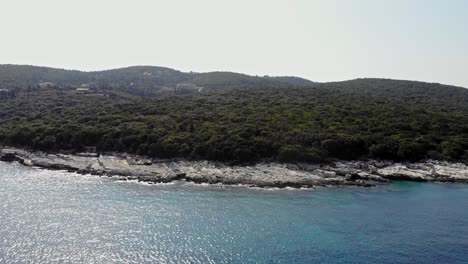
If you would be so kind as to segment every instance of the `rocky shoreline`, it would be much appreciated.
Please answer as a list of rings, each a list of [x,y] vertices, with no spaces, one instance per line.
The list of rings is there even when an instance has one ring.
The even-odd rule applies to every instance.
[[[88,174],[106,176],[118,176],[125,180],[135,180],[151,183],[167,183],[175,181],[184,181],[198,183],[234,185],[242,185],[256,187],[275,187],[312,188],[318,186],[354,186],[371,187],[377,183],[398,180],[425,182],[453,182],[468,183],[468,168],[466,164],[441,161],[428,161],[416,163],[396,163],[388,161],[340,161],[330,165],[306,164],[261,163],[249,166],[230,166],[222,163],[207,161],[166,160],[152,159],[144,157],[120,153],[109,155],[102,155],[94,153],[82,153],[72,154],[35,152],[13,148],[2,148],[0,152],[0,161],[12,162],[16,161],[24,165],[56,170],[64,170],[81,174]]]

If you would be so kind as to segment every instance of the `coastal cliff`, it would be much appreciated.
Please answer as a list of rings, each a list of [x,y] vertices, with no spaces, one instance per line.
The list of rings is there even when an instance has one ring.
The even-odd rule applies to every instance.
[[[259,187],[276,187],[311,188],[315,186],[357,186],[370,187],[379,182],[386,182],[394,180],[401,180],[426,182],[453,182],[468,183],[468,166],[464,164],[439,161],[429,161],[414,163],[396,163],[388,161],[341,161],[326,165],[312,164],[301,164],[262,163],[246,166],[231,166],[223,163],[206,161],[169,160],[150,159],[146,157],[124,154],[103,155],[92,153],[64,154],[54,154],[42,152],[34,152],[12,148],[5,148],[0,150],[0,160],[9,162],[16,161],[27,166],[32,166],[48,169],[63,170],[85,174],[121,177],[126,180],[135,180],[151,183],[164,183],[176,181],[185,181],[199,183],[254,186]]]

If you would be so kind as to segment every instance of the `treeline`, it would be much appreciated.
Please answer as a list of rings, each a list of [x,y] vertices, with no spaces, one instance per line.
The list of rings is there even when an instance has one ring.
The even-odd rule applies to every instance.
[[[135,153],[162,158],[181,158],[244,162],[255,162],[264,160],[287,162],[326,162],[338,159],[379,159],[415,161],[425,159],[468,161],[468,91],[463,88],[413,82],[369,79],[318,85],[313,87],[265,88],[258,87],[219,90],[208,93],[183,96],[97,98],[71,93],[59,94],[55,91],[42,91],[32,94],[23,93],[0,104],[0,140],[1,144],[28,147],[43,150],[83,150],[88,147],[95,147],[99,152],[116,151]]]
[[[102,90],[111,90],[119,91],[138,96],[150,97],[159,96],[169,90],[171,91],[181,83],[189,83],[211,89],[222,89],[238,87],[271,87],[300,86],[310,85],[314,83],[308,80],[296,77],[261,77],[229,72],[217,72],[205,73],[183,72],[164,67],[150,66],[135,66],[110,70],[89,72],[22,65],[0,65],[0,89],[24,89],[35,90],[41,82],[51,82],[61,89],[79,87],[84,84],[89,84]]]

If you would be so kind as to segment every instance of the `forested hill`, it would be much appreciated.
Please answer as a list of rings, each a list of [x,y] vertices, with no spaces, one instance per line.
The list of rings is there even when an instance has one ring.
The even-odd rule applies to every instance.
[[[327,83],[319,84],[315,85],[317,89],[326,89],[331,93],[335,92],[339,93],[343,96],[354,98],[360,98],[364,97],[377,103],[386,103],[390,102],[397,103],[407,103],[424,107],[428,110],[440,109],[440,111],[468,112],[468,89],[461,87],[452,86],[435,83],[386,79],[369,79],[359,79],[341,82]]]
[[[308,86],[273,83],[266,77],[238,76],[245,81],[236,84],[237,74],[220,72],[204,74],[184,73],[165,68],[132,67],[124,69],[94,73],[93,80],[88,73],[34,67],[28,74],[17,72],[1,78],[0,95],[0,144],[52,151],[64,150],[79,151],[93,148],[100,152],[115,151],[135,153],[162,158],[180,158],[244,162],[272,161],[291,162],[326,162],[338,159],[364,159],[415,160],[428,159],[468,161],[468,89],[429,83],[380,79],[361,79],[343,82],[315,84]],[[155,96],[141,95],[133,91],[137,80],[124,78],[132,72],[144,72],[146,76],[166,76],[158,79],[165,85],[171,82],[180,84]],[[52,85],[32,86],[35,81],[57,82]],[[96,78],[109,82],[102,85],[92,85]],[[15,88],[13,84],[27,86]],[[68,83],[75,79],[77,85]],[[131,81],[134,85],[123,85]],[[48,80],[42,76],[52,76]]]
[[[143,96],[155,96],[170,92],[178,87],[183,87],[182,93],[191,93],[199,90],[199,88],[209,88],[213,89],[239,87],[267,86],[274,87],[291,85],[296,86],[304,86],[314,84],[311,81],[297,77],[273,77],[265,76],[261,77],[229,72],[194,73],[194,72],[187,73],[164,67],[148,66],[138,66],[102,71],[88,72],[22,65],[0,65],[0,87],[16,90],[23,89],[33,89],[41,84],[50,83],[62,88],[68,88],[73,87],[78,88],[83,85],[104,89],[105,88],[124,91],[131,94]]]

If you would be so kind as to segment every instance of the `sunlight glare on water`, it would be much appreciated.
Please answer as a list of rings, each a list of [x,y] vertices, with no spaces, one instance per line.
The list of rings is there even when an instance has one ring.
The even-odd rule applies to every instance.
[[[188,184],[148,185],[56,171],[49,171],[24,167],[18,164],[0,163],[0,263],[313,263],[468,263],[468,185],[454,184],[395,183],[374,188],[335,188],[308,190],[278,190],[272,191],[234,187],[204,186]]]

